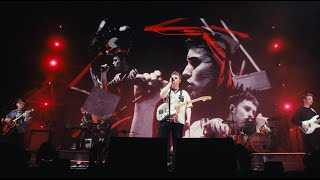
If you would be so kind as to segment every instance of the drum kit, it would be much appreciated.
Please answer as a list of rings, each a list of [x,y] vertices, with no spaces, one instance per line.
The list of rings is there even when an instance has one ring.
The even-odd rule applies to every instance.
[[[244,122],[240,123],[240,127],[238,131],[235,131],[233,127],[235,122],[231,120],[223,121],[223,123],[228,124],[232,129],[231,135],[227,136],[233,138],[235,144],[240,144],[247,148],[249,151],[259,153],[264,153],[269,152],[272,150],[274,143],[273,145],[272,140],[274,137],[274,132],[276,132],[276,126],[272,126],[265,124],[260,127],[257,127],[257,123],[256,123],[255,119],[249,118],[247,118]],[[270,124],[274,124],[272,123],[267,123]],[[271,120],[274,121],[274,119]]]

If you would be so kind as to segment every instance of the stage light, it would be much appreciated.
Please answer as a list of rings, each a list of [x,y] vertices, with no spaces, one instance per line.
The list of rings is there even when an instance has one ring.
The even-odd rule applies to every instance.
[[[58,36],[53,36],[55,37],[51,37],[48,39],[49,47],[55,51],[62,50],[64,46],[64,41],[62,37]]]
[[[58,39],[54,39],[51,43],[54,49],[58,49],[62,48],[63,42],[62,44],[62,40]]]
[[[49,103],[45,101],[45,102],[42,103],[43,107],[47,107],[49,104]]]
[[[278,39],[273,39],[272,41],[271,39],[269,46],[269,50],[272,52],[278,52],[282,50],[283,48],[283,44],[282,40]]]
[[[289,103],[288,105],[287,103],[285,106],[285,109],[289,109],[290,107]]]
[[[46,99],[47,100],[41,100],[40,103],[40,107],[46,109],[51,106],[51,105],[50,101]]]
[[[60,45],[60,42],[57,41],[53,44],[57,47],[61,46]]]
[[[56,57],[48,57],[47,60],[44,61],[44,64],[45,68],[51,71],[54,71],[55,72],[61,69],[62,65],[62,62],[60,58]],[[51,84],[51,82],[48,82],[48,84]]]
[[[49,66],[53,67],[57,66],[57,60],[55,59],[51,59],[49,62]]]
[[[282,111],[285,112],[291,112],[293,108],[293,106],[291,102],[286,102],[282,104]]]

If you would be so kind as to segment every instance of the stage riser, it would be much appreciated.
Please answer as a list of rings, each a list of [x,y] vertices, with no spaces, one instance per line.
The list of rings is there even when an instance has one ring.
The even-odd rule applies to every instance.
[[[80,151],[64,150],[60,150],[59,153],[59,158],[61,158],[73,160],[85,161],[89,161],[89,151]]]
[[[304,171],[304,167],[303,160],[304,154],[302,153],[296,153],[287,154],[289,153],[277,154],[259,153],[255,153],[252,155],[251,164],[251,169],[254,170],[260,171],[264,171],[264,163],[267,162],[282,162],[283,166],[285,172],[292,171]]]
[[[60,150],[59,153],[59,158],[68,159],[70,160],[70,169],[84,169],[88,168],[89,164],[89,151],[85,151],[69,150]]]

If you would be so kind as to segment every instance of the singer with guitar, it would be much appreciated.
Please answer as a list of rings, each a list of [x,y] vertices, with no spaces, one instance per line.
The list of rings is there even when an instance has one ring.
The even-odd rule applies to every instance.
[[[3,124],[2,135],[8,136],[7,137],[8,142],[16,145],[20,147],[25,148],[25,143],[24,138],[25,140],[25,134],[27,130],[27,124],[31,122],[32,118],[29,113],[33,111],[33,110],[26,111],[24,110],[25,106],[25,100],[19,98],[16,102],[17,109],[12,110],[9,114],[8,113],[3,121]]]
[[[164,118],[160,123],[158,138],[169,138],[170,131],[172,131],[173,154],[173,166],[174,164],[174,160],[176,149],[175,149],[177,138],[182,138],[182,136],[184,125],[189,126],[191,118],[191,109],[192,105],[190,97],[187,91],[180,89],[179,85],[180,85],[182,78],[181,74],[175,71],[171,75],[169,82],[160,92],[160,97],[165,100],[168,104],[169,108],[169,115]],[[176,109],[176,105],[181,102],[190,102]]]
[[[311,107],[313,103],[313,94],[309,93],[307,93],[302,96],[303,104],[304,105],[297,109],[292,118],[292,122],[300,127],[301,131],[302,139],[306,154],[307,153],[313,152],[318,150],[320,146],[320,130],[319,128],[315,128],[312,126],[317,125],[317,123],[313,123],[309,120],[313,119],[318,120],[315,117],[318,115],[315,110]],[[311,133],[310,131],[312,128],[313,132]]]

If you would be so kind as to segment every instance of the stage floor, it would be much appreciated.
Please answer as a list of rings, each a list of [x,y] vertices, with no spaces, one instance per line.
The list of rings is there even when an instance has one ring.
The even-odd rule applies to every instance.
[[[251,169],[257,171],[264,171],[264,163],[267,162],[282,162],[283,167],[285,172],[292,171],[297,171],[299,172],[304,171],[303,157],[305,156],[305,153],[297,152],[293,152],[295,153],[252,153],[251,165]]]
[[[256,171],[264,171],[264,164],[267,162],[282,162],[283,167],[285,172],[292,171],[296,171],[300,172],[304,171],[303,157],[305,156],[305,153],[297,152],[292,153],[288,153],[282,152],[284,153],[252,153],[251,162],[251,170]],[[59,150],[59,157],[61,158],[70,159],[71,163],[71,169],[84,169],[88,167],[89,161],[89,153],[88,151],[66,150]]]

